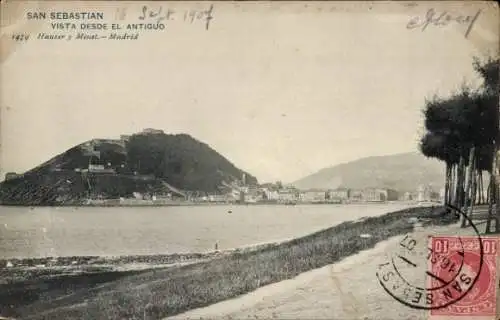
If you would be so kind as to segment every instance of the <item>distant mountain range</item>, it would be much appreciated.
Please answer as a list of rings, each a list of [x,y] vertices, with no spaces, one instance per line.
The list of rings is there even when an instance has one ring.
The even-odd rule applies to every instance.
[[[431,184],[434,189],[438,190],[444,186],[445,168],[443,163],[433,159],[429,159],[417,152],[412,152],[392,155],[369,157],[326,168],[292,183],[291,184],[301,189],[318,188],[332,188],[345,187],[359,189],[368,187],[389,188],[397,190],[401,192],[411,191],[415,191],[420,184]]]

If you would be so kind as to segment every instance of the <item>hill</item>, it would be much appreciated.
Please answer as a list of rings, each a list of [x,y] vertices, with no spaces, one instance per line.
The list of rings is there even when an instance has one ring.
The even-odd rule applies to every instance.
[[[323,169],[311,175],[310,175],[291,184],[301,189],[318,188],[331,188],[344,187],[360,189],[367,187],[375,187],[396,189],[401,192],[408,191],[415,191],[419,184],[432,184],[434,188],[438,189],[444,186],[444,165],[436,160],[428,159],[416,152],[364,158],[354,161]]]
[[[219,191],[224,182],[228,183],[240,180],[245,173],[246,184],[256,185],[258,183],[256,178],[248,173],[236,167],[228,160],[206,144],[199,141],[186,134],[167,135],[163,134],[137,134],[132,136],[126,144],[127,154],[127,163],[130,170],[143,174],[153,175],[163,179],[178,188],[185,190],[193,190],[211,192]]]
[[[170,193],[184,195],[183,191],[210,192],[219,192],[224,184],[240,180],[244,173],[248,184],[257,184],[257,178],[237,168],[229,161],[206,144],[199,141],[186,134],[172,134],[156,133],[138,133],[120,140],[106,139],[94,139],[73,147],[23,174],[0,183],[0,204],[49,205],[80,202],[89,197],[117,198],[131,196],[134,192],[147,193]]]

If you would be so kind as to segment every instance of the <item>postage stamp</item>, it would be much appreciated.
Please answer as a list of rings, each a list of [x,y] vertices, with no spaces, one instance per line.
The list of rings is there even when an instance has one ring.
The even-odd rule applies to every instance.
[[[482,251],[476,237],[440,236],[430,237],[429,281],[431,287],[437,287],[441,285],[446,287],[433,301],[433,306],[445,305],[447,301],[458,300],[443,308],[434,308],[430,310],[431,319],[437,318],[434,316],[464,316],[468,318],[475,317],[495,317],[496,313],[498,278],[497,273],[497,262],[499,237],[482,237]],[[468,292],[461,299],[455,299],[465,290]],[[454,276],[454,272],[460,264],[460,269],[458,277]],[[477,280],[472,287],[472,279]],[[452,282],[451,287],[444,285]],[[480,267],[482,259],[482,268]]]

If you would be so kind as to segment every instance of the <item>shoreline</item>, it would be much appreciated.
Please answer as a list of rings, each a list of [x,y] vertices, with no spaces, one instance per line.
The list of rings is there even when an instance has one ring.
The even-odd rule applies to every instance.
[[[425,225],[444,225],[457,222],[444,214],[443,208],[416,207],[402,210],[375,217],[346,222],[303,237],[240,252],[230,252],[201,261],[152,270],[138,271],[86,274],[56,277],[49,281],[34,277],[25,281],[18,281],[0,286],[0,309],[5,313],[1,315],[26,319],[53,318],[75,319],[104,317],[110,319],[142,317],[147,314],[153,319],[173,316],[191,310],[240,296],[266,285],[293,278],[302,273],[331,264],[364,250],[372,248],[378,243],[389,238],[413,231],[415,218]]]
[[[25,257],[19,258],[6,258],[0,259],[0,285],[21,281],[31,278],[49,279],[64,276],[93,274],[103,272],[129,272],[148,270],[159,268],[166,268],[202,262],[236,253],[241,254],[278,246],[281,243],[290,239],[280,241],[257,244],[241,247],[222,250],[217,250],[204,252],[138,255],[96,256],[75,256],[45,257],[29,258]]]
[[[31,208],[46,207],[73,207],[77,208],[82,207],[86,208],[91,207],[103,208],[110,207],[188,207],[211,206],[289,206],[312,205],[320,205],[324,206],[329,205],[380,205],[401,204],[405,204],[413,206],[440,206],[443,204],[439,202],[425,202],[421,203],[412,201],[358,201],[354,202],[300,202],[292,203],[258,202],[248,202],[244,203],[230,202],[186,202],[164,203],[153,203],[149,202],[139,203],[70,203],[65,203],[50,205],[4,204],[0,203],[0,207],[27,207]]]

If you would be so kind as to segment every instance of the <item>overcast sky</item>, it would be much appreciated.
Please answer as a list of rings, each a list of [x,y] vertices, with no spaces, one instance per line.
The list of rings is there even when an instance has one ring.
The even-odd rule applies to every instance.
[[[498,48],[498,11],[485,4],[469,35],[465,37],[466,26],[454,24],[409,30],[406,26],[413,17],[424,17],[432,4],[405,7],[400,4],[382,5],[326,3],[309,5],[280,3],[272,5],[263,3],[216,4],[208,32],[202,22],[190,24],[177,20],[169,22],[166,31],[141,33],[138,40],[45,41],[32,39],[2,52],[1,133],[1,174],[10,171],[23,172],[77,144],[93,138],[112,138],[136,132],[148,127],[162,129],[167,133],[187,133],[208,144],[239,167],[256,176],[261,182],[279,180],[291,182],[325,167],[368,156],[416,151],[423,124],[421,112],[425,98],[437,93],[447,94],[466,81],[473,82],[472,57]],[[65,33],[49,30],[50,21],[26,22],[24,13],[29,9],[17,7],[11,10],[8,24],[3,18],[4,31],[30,30],[34,38],[38,32]],[[474,15],[481,4],[466,7],[449,3],[447,7],[436,7],[437,13],[445,9],[455,15]],[[125,22],[140,22],[137,18],[141,13],[141,3],[127,7]],[[106,22],[113,24],[118,3],[114,2],[98,9],[105,14]],[[209,4],[163,4],[164,10],[170,7],[179,12],[189,7],[205,9]]]

